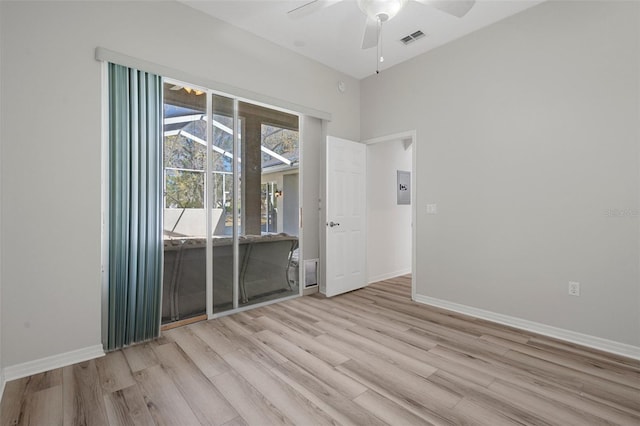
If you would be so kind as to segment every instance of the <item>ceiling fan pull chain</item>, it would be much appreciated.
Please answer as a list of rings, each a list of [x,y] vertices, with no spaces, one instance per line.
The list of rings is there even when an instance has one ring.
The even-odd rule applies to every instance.
[[[382,50],[382,21],[378,15],[377,18],[377,28],[378,32],[377,37],[377,43],[376,66],[376,74],[379,74],[380,70],[379,69],[379,65],[382,61],[383,63]]]
[[[384,62],[383,54],[382,39],[382,26],[383,24],[381,20],[379,20],[379,34],[378,41],[379,51],[378,56],[380,63]]]

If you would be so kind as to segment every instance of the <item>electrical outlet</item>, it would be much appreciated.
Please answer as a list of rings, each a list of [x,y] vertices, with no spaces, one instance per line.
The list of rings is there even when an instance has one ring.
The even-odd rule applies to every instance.
[[[568,294],[574,296],[580,296],[580,283],[578,282],[570,281],[568,287]]]

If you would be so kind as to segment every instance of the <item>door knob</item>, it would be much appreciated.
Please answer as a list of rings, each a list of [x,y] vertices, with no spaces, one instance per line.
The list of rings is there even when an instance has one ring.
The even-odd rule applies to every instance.
[[[341,224],[332,221],[327,224],[331,227],[339,226]]]

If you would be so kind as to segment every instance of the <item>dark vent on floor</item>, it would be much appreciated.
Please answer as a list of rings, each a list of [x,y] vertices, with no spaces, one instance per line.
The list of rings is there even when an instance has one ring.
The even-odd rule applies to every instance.
[[[426,34],[419,30],[418,30],[400,39],[400,41],[407,45],[417,40],[426,36]]]

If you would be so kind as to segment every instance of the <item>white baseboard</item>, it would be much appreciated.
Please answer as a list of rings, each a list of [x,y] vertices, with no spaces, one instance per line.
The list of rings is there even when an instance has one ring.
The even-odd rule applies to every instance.
[[[535,322],[492,312],[431,297],[416,294],[413,299],[418,302],[482,319],[543,335],[588,347],[623,356],[635,359],[640,360],[640,347],[626,344],[580,333]]]
[[[51,356],[7,367],[4,368],[4,377],[5,381],[9,381],[21,378],[81,362],[100,357],[105,355],[102,344]]]
[[[411,274],[412,271],[411,268],[407,268],[409,269],[405,269],[393,272],[382,274],[372,277],[368,277],[368,284],[370,284],[388,279],[389,279],[404,275]]]

